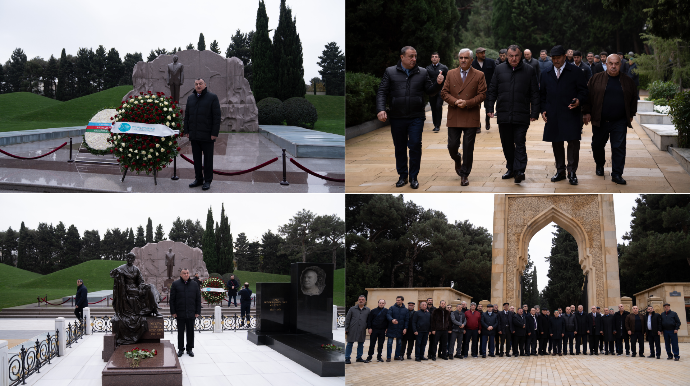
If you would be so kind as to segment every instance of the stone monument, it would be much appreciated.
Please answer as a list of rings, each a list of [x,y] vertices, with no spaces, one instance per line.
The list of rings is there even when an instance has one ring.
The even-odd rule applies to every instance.
[[[201,78],[205,80],[208,90],[218,96],[221,109],[221,131],[231,131],[258,132],[258,111],[255,100],[248,81],[244,77],[244,65],[237,57],[226,58],[211,51],[184,50],[175,54],[180,63],[184,63],[184,75],[193,79]],[[130,95],[140,95],[140,92],[163,92],[167,95],[175,96],[172,91],[173,83],[168,87],[168,80],[171,65],[175,66],[174,57],[170,55],[161,55],[151,62],[139,62],[135,65],[132,76],[133,90],[126,95],[123,100],[129,99]],[[178,95],[180,107],[185,111],[187,98],[194,90],[193,82],[184,83],[182,76]]]
[[[180,94],[180,88],[184,81],[184,65],[178,62],[179,59],[177,55],[173,55],[173,63],[168,64],[167,77],[167,84],[170,89],[170,95],[174,102],[179,102]]]
[[[258,345],[267,345],[320,376],[345,376],[344,352],[326,350],[321,348],[321,344],[333,344],[343,348],[345,344],[332,340],[334,264],[295,263],[291,264],[291,283],[256,283],[256,331],[248,331],[248,340]]]
[[[161,295],[162,298],[169,296],[169,289],[173,281],[177,279],[182,268],[188,268],[191,276],[198,272],[201,280],[206,280],[209,276],[206,266],[203,260],[203,252],[198,248],[192,248],[181,242],[176,242],[168,240],[164,240],[157,243],[149,243],[142,247],[134,247],[131,252],[136,256],[135,264],[140,268],[142,276],[147,283],[154,284]]]

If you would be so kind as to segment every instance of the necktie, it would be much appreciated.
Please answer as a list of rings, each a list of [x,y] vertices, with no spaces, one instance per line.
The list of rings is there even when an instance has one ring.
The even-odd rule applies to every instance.
[[[462,71],[462,78],[463,82],[465,82],[466,76],[466,71]]]
[[[557,79],[559,79],[560,75],[560,68],[555,69],[557,70]]]

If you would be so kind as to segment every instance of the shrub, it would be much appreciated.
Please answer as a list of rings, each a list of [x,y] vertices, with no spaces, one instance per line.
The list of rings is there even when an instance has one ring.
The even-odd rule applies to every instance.
[[[288,126],[296,126],[309,129],[313,129],[314,125],[318,118],[317,110],[308,100],[302,97],[292,97],[283,102],[281,109],[282,114]]]
[[[678,137],[679,147],[684,148],[690,147],[690,91],[683,91],[678,93],[677,93],[673,99],[669,101],[670,110],[669,113],[673,124],[678,131]]]
[[[230,280],[230,276],[234,275],[234,273],[226,273],[222,275],[222,278],[224,282],[224,283],[228,284],[226,283]],[[237,276],[235,274],[235,280],[237,280],[239,284],[239,281],[239,280]]]
[[[672,82],[653,81],[649,86],[649,100],[664,99],[669,100],[673,99],[678,91],[677,85]]]
[[[283,102],[276,98],[268,97],[263,99],[257,104],[258,112],[258,118],[259,124],[266,125],[283,125],[284,118],[282,114],[282,109],[281,109]]]
[[[381,79],[369,74],[348,72],[346,75],[346,127],[351,127],[376,118],[376,95]]]
[[[209,279],[210,278],[214,277],[222,280],[223,279],[221,275],[217,273],[212,273],[209,275]]]
[[[649,101],[653,102],[655,106],[668,106],[668,100],[663,98],[658,98],[660,99],[650,99]]]

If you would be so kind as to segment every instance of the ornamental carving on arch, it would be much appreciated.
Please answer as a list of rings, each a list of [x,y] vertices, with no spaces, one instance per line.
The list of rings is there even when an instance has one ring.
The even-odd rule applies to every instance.
[[[603,250],[601,236],[601,218],[598,195],[580,195],[574,196],[562,195],[560,196],[508,196],[506,212],[507,220],[506,266],[506,295],[509,302],[515,302],[519,291],[514,273],[518,268],[519,241],[522,233],[531,220],[552,206],[569,215],[581,224],[589,241],[592,267],[594,267],[596,274],[588,279],[595,281],[596,300],[599,304],[605,300]]]

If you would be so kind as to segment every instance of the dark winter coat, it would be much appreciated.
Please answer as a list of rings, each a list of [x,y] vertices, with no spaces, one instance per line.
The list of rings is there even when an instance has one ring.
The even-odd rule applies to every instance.
[[[494,60],[487,58],[483,61],[483,66],[480,66],[477,59],[475,58],[472,63],[471,66],[476,69],[484,73],[485,79],[487,86],[491,84],[495,70],[496,65]]]
[[[557,338],[562,338],[562,336],[565,332],[565,321],[563,317],[551,317],[549,323],[550,337]]]
[[[605,72],[605,70],[603,67],[602,61],[597,63],[593,63],[595,64],[591,67],[592,73],[593,76],[601,72]]]
[[[569,314],[565,313],[560,316],[564,319],[565,323],[565,331],[568,332],[572,332],[577,331],[577,320],[574,314],[573,313]]]
[[[403,337],[406,340],[415,340],[415,336],[412,330],[411,325],[414,314],[418,311],[411,311],[408,309],[409,314],[408,319],[408,327]]]
[[[239,291],[240,301],[241,305],[251,305],[251,304],[252,298],[251,300],[252,291],[248,288],[243,288]]]
[[[88,291],[84,284],[82,282],[82,284],[78,286],[76,295],[75,300],[75,306],[82,308],[88,307],[88,301],[87,297]]]
[[[381,308],[377,307],[372,309],[368,316],[366,324],[368,329],[372,329],[383,330],[387,329],[389,323],[387,317],[388,311],[385,307]]]
[[[614,316],[609,314],[610,315],[604,315],[602,318],[602,323],[604,335],[603,336],[604,341],[607,342],[613,341],[615,336],[613,333],[614,329]]]
[[[237,280],[235,279],[230,279],[227,284],[227,288],[228,292],[229,295],[233,296],[237,295],[239,284]],[[234,289],[232,288],[234,285]]]
[[[583,335],[587,335],[587,331],[590,330],[590,329],[587,323],[588,318],[588,314],[584,312],[583,312],[581,316],[579,311],[578,311],[574,313],[576,319],[577,327],[577,334],[583,336]]]
[[[212,141],[211,136],[219,136],[221,116],[220,104],[217,95],[210,92],[206,88],[201,92],[201,96],[197,96],[196,90],[187,98],[186,110],[184,113],[184,133],[189,135],[190,140],[207,142]]]
[[[498,330],[505,334],[511,334],[513,330],[513,318],[514,312],[508,311],[507,312],[503,310],[498,313],[499,323]]]
[[[496,335],[499,324],[498,314],[496,312],[492,312],[490,316],[488,312],[483,312],[481,318],[481,323],[483,332],[484,330],[484,335],[489,336]],[[493,327],[493,330],[488,330],[488,327]]]
[[[457,310],[456,308],[456,311],[451,312],[451,316],[452,330],[454,332],[464,333],[465,325],[467,321],[465,315],[465,313],[461,310]]]
[[[545,336],[549,336],[550,332],[550,316],[544,315],[545,314],[540,314],[538,318],[538,331],[540,336],[544,335]]]
[[[424,333],[428,333],[431,329],[431,314],[428,309],[423,311],[421,310],[417,311],[413,316],[412,325],[413,332]]]
[[[581,61],[580,66],[574,65],[577,67],[585,74],[587,82],[593,75],[591,69],[586,63],[587,62],[582,62]]]
[[[675,330],[679,330],[681,325],[680,320],[676,312],[672,311],[665,311],[661,313],[661,321],[662,331]]]
[[[346,315],[344,325],[347,338],[346,337],[347,342],[364,342],[366,338],[367,319],[371,310],[365,306],[360,310],[359,305],[355,305],[349,309]]]
[[[663,331],[662,326],[661,315],[654,312],[652,312],[651,315],[651,330],[647,330],[650,331],[655,334],[656,334]],[[644,320],[645,325],[647,325],[649,313],[648,315],[645,315]]]
[[[527,325],[527,333],[530,334],[534,334],[538,335],[539,320],[538,315],[535,314],[537,320],[536,321],[536,327],[538,328],[535,328],[535,320],[533,316],[529,313],[526,315]]]
[[[546,60],[543,60],[539,57],[538,62],[540,68],[540,72],[543,76],[543,72],[551,70],[553,68],[553,64],[552,61],[547,58]]]
[[[527,336],[526,331],[526,326],[527,322],[524,314],[520,315],[516,313],[516,314],[513,315],[513,326],[515,333],[516,336]]]
[[[601,124],[604,96],[609,78],[608,73],[603,72],[592,77],[588,84],[588,100],[583,106],[583,114],[591,114],[591,122],[593,126],[599,127]],[[637,89],[632,79],[625,74],[621,72],[619,76],[620,84],[623,92],[626,116],[626,123],[628,127],[633,128],[630,121],[637,112]]]
[[[526,59],[522,59],[524,63],[529,65],[534,68],[535,72],[537,76],[537,80],[539,81],[541,76],[541,72],[539,64],[539,61],[533,57],[528,62]]]
[[[621,316],[620,312],[617,312],[613,315],[614,319],[613,326],[614,330],[616,333],[618,335],[624,332],[623,336],[627,336],[627,332],[625,329],[625,320],[630,313],[627,311],[623,311],[623,313]]]
[[[560,78],[556,77],[555,67],[542,74],[540,91],[541,97],[540,111],[546,113],[547,121],[544,128],[543,141],[552,142],[575,140],[581,140],[582,121],[581,114],[582,105],[588,102],[587,83],[585,74],[573,64],[565,63]],[[574,98],[579,99],[579,105],[572,110],[568,108]]]
[[[587,329],[589,335],[597,335],[597,336],[601,335],[601,331],[603,330],[602,319],[602,315],[598,313],[594,314],[588,312],[585,323],[586,323]]]
[[[427,72],[429,77],[432,81],[432,82],[436,83],[436,80],[439,74],[439,73],[443,72],[444,80],[441,84],[441,88],[442,88],[446,80],[449,69],[447,66],[439,62],[437,66],[435,67],[431,64],[425,68]]]
[[[450,317],[451,312],[443,308],[438,308],[434,310],[431,316],[431,331],[452,331],[452,323]]]
[[[388,310],[386,317],[389,323],[386,334],[387,337],[402,338],[403,334],[403,330],[407,329],[409,320],[409,311],[404,305],[398,306],[397,304],[393,304]],[[394,319],[398,321],[397,325],[391,322]]]
[[[195,314],[197,315],[201,313],[201,300],[200,289],[197,283],[191,279],[186,281],[186,282],[179,278],[172,283],[170,291],[170,309],[171,315],[177,314],[178,318],[188,319],[195,318]]]
[[[414,118],[425,117],[425,113],[424,94],[433,95],[441,91],[442,85],[437,83],[436,79],[431,80],[426,70],[415,65],[410,71],[409,77],[404,70],[400,61],[397,65],[388,67],[385,71],[378,89],[376,101],[376,106],[377,112],[386,111],[386,102],[388,102],[389,110],[387,114],[389,118]]]
[[[636,331],[636,329],[635,314],[631,313],[626,318],[625,326],[626,330],[625,333],[627,334],[629,330],[633,335]],[[641,321],[642,327],[642,333],[646,333],[647,329],[647,326],[646,319],[643,315],[638,313],[637,315],[639,316]]]
[[[535,69],[521,60],[515,69],[508,64],[502,64],[496,68],[492,81],[488,88],[485,105],[487,113],[493,113],[495,102],[498,124],[507,123],[529,125],[531,118],[538,118],[540,109],[539,89]]]

